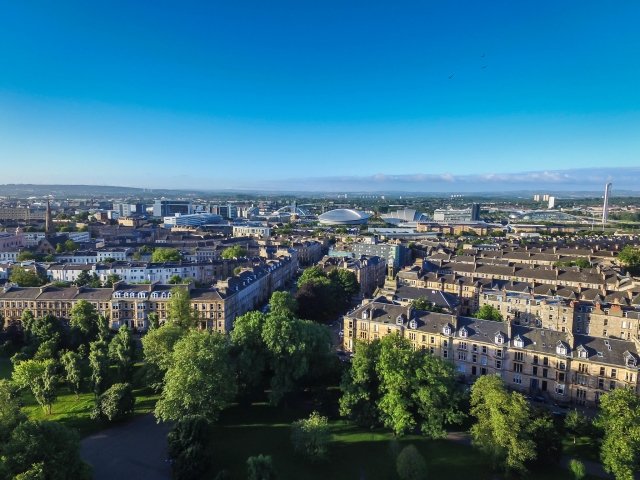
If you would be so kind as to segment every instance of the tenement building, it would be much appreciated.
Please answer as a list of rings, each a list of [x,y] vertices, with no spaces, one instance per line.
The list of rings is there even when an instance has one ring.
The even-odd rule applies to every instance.
[[[499,374],[509,388],[529,395],[542,395],[552,400],[593,406],[598,404],[600,396],[616,388],[632,388],[638,392],[638,349],[636,341],[600,338],[563,331],[499,322],[415,310],[410,306],[403,306],[383,298],[378,298],[358,308],[344,317],[344,349],[352,351],[357,340],[369,342],[393,334],[401,335],[410,341],[414,349],[425,349],[432,355],[452,361],[456,366],[461,383],[473,383],[480,375]]]

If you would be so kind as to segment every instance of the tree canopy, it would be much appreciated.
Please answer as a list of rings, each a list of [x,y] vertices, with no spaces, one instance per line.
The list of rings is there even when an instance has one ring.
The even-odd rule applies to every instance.
[[[164,263],[162,262],[178,261],[182,258],[178,249],[172,248],[156,248],[153,252],[151,258],[151,262]]]
[[[237,390],[235,374],[230,361],[228,344],[223,334],[192,331],[179,340],[175,345],[164,381],[164,388],[155,410],[156,417],[164,421],[175,420],[187,415],[202,415],[214,422],[222,409],[226,408],[233,400]]]
[[[477,311],[474,317],[478,319],[498,321],[502,322],[504,319],[502,315],[499,310],[489,304],[485,304]]]
[[[601,428],[604,432],[604,438],[602,442],[600,455],[605,471],[613,474],[617,480],[633,480],[634,472],[638,471],[638,463],[640,459],[640,400],[632,388],[624,389],[616,389],[606,394],[601,397],[600,412],[594,422],[595,426]]]
[[[44,273],[39,273],[21,266],[17,266],[12,269],[9,279],[10,282],[16,284],[21,287],[39,287],[48,283],[48,279]]]
[[[223,259],[229,259],[247,257],[247,251],[242,247],[238,245],[235,245],[224,250],[221,255]]]

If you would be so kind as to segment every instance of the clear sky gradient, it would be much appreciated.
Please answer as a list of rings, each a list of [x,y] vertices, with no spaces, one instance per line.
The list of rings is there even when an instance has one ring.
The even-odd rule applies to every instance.
[[[92,183],[150,187],[209,188],[264,187],[270,183],[284,189],[330,188],[336,177],[341,177],[341,189],[376,178],[380,189],[390,174],[401,189],[404,176],[429,175],[420,188],[439,189],[446,174],[471,180],[479,175],[601,167],[640,167],[640,2],[399,1],[247,2],[143,2],[9,2],[0,0],[0,183]]]

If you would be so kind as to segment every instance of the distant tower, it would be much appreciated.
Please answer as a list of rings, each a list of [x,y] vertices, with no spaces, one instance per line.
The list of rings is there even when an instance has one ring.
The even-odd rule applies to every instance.
[[[52,216],[50,204],[49,200],[47,200],[46,214],[45,233],[45,237],[48,238],[52,237],[56,234],[54,234],[55,230],[54,229]]]
[[[548,207],[549,209],[553,209],[555,206],[555,198],[554,196],[550,196],[548,200]]]
[[[535,202],[539,202],[540,200],[540,196],[539,194],[535,194],[534,196],[534,200]]]
[[[611,187],[612,185],[611,183],[607,183],[605,189],[604,201],[603,206],[602,223],[604,229],[604,226],[608,220],[609,200]]]

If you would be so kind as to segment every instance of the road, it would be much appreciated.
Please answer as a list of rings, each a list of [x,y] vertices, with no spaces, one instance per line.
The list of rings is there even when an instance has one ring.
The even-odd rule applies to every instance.
[[[166,452],[167,444],[166,437],[171,428],[170,424],[163,423],[157,424],[153,414],[148,414],[127,424],[104,430],[82,440],[82,458],[92,464],[94,468],[94,480],[103,480],[124,479],[128,478],[140,480],[172,480],[172,473],[167,461]]]

